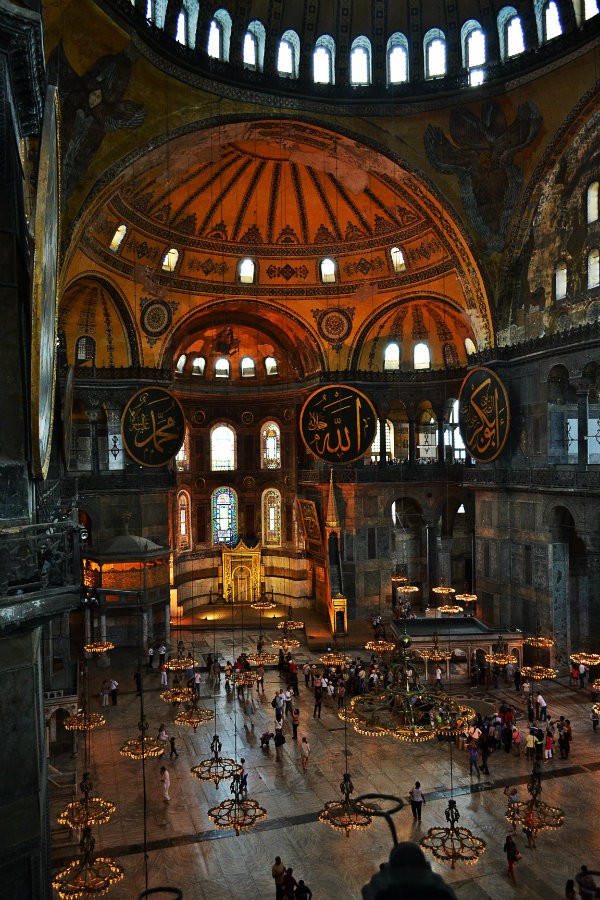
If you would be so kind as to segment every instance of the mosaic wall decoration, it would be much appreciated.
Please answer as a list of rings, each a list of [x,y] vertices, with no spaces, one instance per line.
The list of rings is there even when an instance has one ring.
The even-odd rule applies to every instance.
[[[321,337],[328,342],[340,347],[343,342],[350,334],[352,327],[352,321],[354,313],[354,308],[338,308],[330,310],[312,310],[312,314],[316,318],[318,330]]]

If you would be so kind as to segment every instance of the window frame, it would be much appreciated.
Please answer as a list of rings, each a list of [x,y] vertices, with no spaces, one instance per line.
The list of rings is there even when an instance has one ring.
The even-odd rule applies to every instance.
[[[211,495],[211,540],[214,545],[228,544],[232,545],[238,540],[238,513],[239,503],[237,493],[234,489],[228,486],[220,486],[215,489]],[[227,529],[219,529],[217,523],[221,521],[218,514],[219,506],[219,498],[227,495],[229,498],[228,508],[229,508]],[[224,536],[221,540],[218,535],[218,530],[228,534],[228,537]]]
[[[235,428],[226,422],[221,421],[213,425],[210,430],[209,448],[210,460],[210,472],[236,471],[237,467],[237,434]],[[216,436],[218,431],[228,431],[231,436],[230,446],[226,448],[226,451],[219,450],[219,447],[215,447]],[[223,465],[215,465],[215,462],[219,462],[219,458],[216,456],[217,452],[221,452],[223,456],[223,460],[231,464]]]
[[[350,86],[359,88],[368,86],[372,84],[372,49],[371,42],[366,35],[358,35],[353,41],[350,49],[349,58],[349,70]],[[362,81],[354,78],[354,61],[356,52],[360,50],[364,51],[366,56],[366,80]]]

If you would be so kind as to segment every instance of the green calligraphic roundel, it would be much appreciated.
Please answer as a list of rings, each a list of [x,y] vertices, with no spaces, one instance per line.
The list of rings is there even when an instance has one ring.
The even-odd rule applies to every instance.
[[[186,424],[183,410],[177,399],[164,388],[152,386],[138,391],[128,402],[124,410],[121,421],[121,429],[124,446],[131,457],[139,464],[150,467],[162,466],[177,454],[184,441]]]
[[[484,367],[477,367],[468,373],[463,382],[459,396],[459,425],[461,436],[470,455],[479,462],[490,462],[497,458],[504,448],[508,436],[510,424],[510,412],[508,395],[505,386],[494,372]]]
[[[307,448],[318,458],[331,463],[348,463],[360,458],[368,451],[375,437],[378,417],[375,408],[369,399],[361,392],[345,385],[334,384],[322,388],[311,395],[304,404],[300,416],[300,431],[302,439]]]

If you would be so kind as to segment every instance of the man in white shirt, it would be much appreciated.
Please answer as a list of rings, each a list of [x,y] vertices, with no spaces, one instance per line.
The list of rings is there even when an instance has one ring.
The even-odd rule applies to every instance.
[[[580,663],[579,668],[579,689],[584,688],[586,671],[587,671],[585,665],[582,663]]]
[[[167,769],[164,766],[160,768],[161,780],[163,786],[163,790],[164,798],[165,802],[169,802],[171,798],[170,797],[170,775]]]
[[[435,677],[434,690],[443,690],[442,677],[442,671],[440,666],[438,665],[435,671]]]
[[[547,704],[545,700],[538,690],[536,701],[539,711],[539,721],[547,721]]]

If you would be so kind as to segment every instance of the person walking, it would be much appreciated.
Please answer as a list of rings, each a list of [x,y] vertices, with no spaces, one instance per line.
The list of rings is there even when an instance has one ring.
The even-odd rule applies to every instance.
[[[492,739],[489,734],[483,734],[480,739],[481,761],[481,771],[485,774],[489,775],[488,761],[492,742]]]
[[[478,778],[480,778],[481,774],[478,763],[479,751],[478,745],[474,742],[470,742],[468,750],[469,760],[469,775],[472,776],[473,772],[473,767],[475,767],[477,774]]]
[[[310,746],[307,737],[303,735],[300,745],[301,758],[302,766],[303,771],[307,771],[310,752]]]
[[[285,714],[287,716],[293,716],[293,708],[292,701],[293,693],[290,686],[288,686],[284,694]]]
[[[167,802],[171,801],[170,794],[170,775],[166,767],[162,766],[160,770],[161,780],[163,787],[163,791],[164,801]]]
[[[171,759],[174,755],[177,759],[179,755],[175,745],[176,740],[175,736],[171,736],[169,739],[170,747],[170,757]]]
[[[434,690],[438,690],[443,691],[442,674],[442,668],[438,665],[435,671],[435,677]]]
[[[163,642],[159,647],[158,649],[159,659],[159,667],[163,665],[165,663],[166,653],[166,647]]]
[[[110,682],[105,679],[102,683],[100,691],[101,702],[101,706],[104,707],[108,706],[108,701],[110,693]]]
[[[288,867],[284,876],[283,883],[283,900],[294,900],[297,884],[296,880],[293,876],[293,868]]]
[[[425,802],[425,798],[419,781],[416,781],[414,787],[410,789],[409,794],[412,812],[414,821],[421,822],[422,808]]]
[[[286,869],[281,860],[281,856],[276,856],[275,861],[272,867],[272,876],[275,882],[275,886],[276,892],[275,896],[276,900],[283,900],[283,880],[286,873]]]
[[[148,661],[147,665],[149,669],[154,667],[153,666],[154,653],[154,649],[151,645],[148,649]]]
[[[298,708],[295,708],[293,712],[292,719],[292,727],[293,731],[292,738],[293,740],[297,740],[297,735],[299,724],[300,712]]]
[[[586,667],[583,663],[579,663],[578,671],[579,689],[584,688],[585,684],[585,679],[587,671]]]
[[[340,679],[336,689],[338,710],[344,709],[345,704],[345,699],[346,689],[343,680],[344,679]]]
[[[507,835],[504,846],[504,851],[507,857],[508,869],[507,873],[509,878],[515,882],[514,865],[520,858],[517,847],[512,835]]]
[[[299,879],[295,894],[295,900],[312,900],[312,892],[309,887],[305,883],[303,879]]]
[[[265,669],[263,665],[259,665],[257,669],[256,693],[262,692],[264,695],[264,681]],[[227,688],[227,681],[226,686]]]
[[[311,668],[310,664],[307,661],[303,667],[303,672],[305,683],[306,688],[309,688],[310,684]]]
[[[538,720],[542,721],[547,721],[547,704],[541,693],[538,691],[536,700],[539,710]]]
[[[317,686],[315,682],[314,696],[315,694],[315,702],[314,706],[313,717],[317,717],[317,713],[319,720],[321,717],[322,699],[323,693],[323,689],[321,685]]]
[[[117,680],[113,678],[110,682],[110,691],[112,703],[113,707],[117,705],[118,690],[119,684]]]
[[[515,786],[506,785],[503,792],[507,799],[507,811],[506,818],[512,823],[513,829],[513,833],[516,832],[516,805],[518,798],[518,792]]]
[[[168,672],[164,661],[160,666],[160,685],[167,687],[168,685]]]
[[[281,721],[277,721],[275,726],[274,743],[276,751],[277,756],[279,756],[279,752],[281,747],[285,744],[286,740],[283,731],[283,726]]]
[[[593,732],[597,732],[600,719],[600,712],[594,707],[591,712],[590,716]]]

